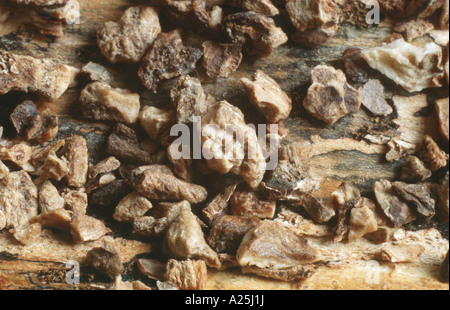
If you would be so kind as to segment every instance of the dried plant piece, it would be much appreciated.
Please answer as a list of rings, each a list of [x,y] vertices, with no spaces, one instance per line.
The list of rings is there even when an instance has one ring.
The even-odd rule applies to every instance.
[[[87,180],[87,176],[89,165],[89,152],[88,145],[86,139],[78,135],[73,135],[66,139],[65,148],[65,156],[68,162],[69,172],[65,177],[66,182],[70,186],[77,187],[81,187],[85,184]]]
[[[384,95],[385,90],[383,86],[379,80],[370,80],[358,90],[362,96],[362,103],[369,111],[375,115],[380,116],[385,116],[389,115],[393,113],[393,109],[386,101]]]
[[[291,38],[292,41],[302,46],[313,49],[319,47],[324,44],[333,37],[334,37],[339,27],[338,24],[331,23],[324,25],[320,28],[311,29],[303,31],[297,31]]]
[[[43,143],[49,141],[57,135],[59,127],[58,124],[58,116],[51,114],[48,110],[44,110],[38,114],[33,123],[31,127],[27,130],[26,134],[26,138],[30,141],[39,143]]]
[[[101,238],[105,235],[111,232],[111,230],[105,226],[105,225],[102,221],[78,211],[76,209],[73,213],[72,218],[70,222],[70,232],[72,236],[75,243],[80,244],[89,241],[93,241],[97,240]]]
[[[103,175],[107,173],[115,171],[119,168],[121,164],[120,161],[115,158],[115,157],[111,156],[97,163],[96,165],[89,169],[89,177],[90,179],[94,179],[101,175]]]
[[[176,287],[182,290],[205,290],[207,283],[207,267],[204,261],[200,260],[190,260],[178,261],[171,258],[167,263],[166,268],[166,272],[164,276],[164,280],[171,285]]]
[[[348,78],[354,82],[361,83],[368,81],[369,72],[371,69],[364,58],[363,58],[361,54],[362,50],[359,48],[349,48],[344,51],[342,57],[345,67],[345,71]]]
[[[444,78],[443,69],[443,57],[441,47],[432,42],[428,43],[423,46],[417,46],[400,39],[387,45],[368,49],[362,51],[362,55],[371,67],[379,71],[397,84],[401,86],[409,92],[418,92],[424,89],[434,87],[442,87]]]
[[[132,223],[135,218],[142,217],[149,210],[153,207],[150,201],[141,195],[135,192],[133,192],[124,197],[119,203],[116,207],[113,217],[116,221],[121,222]]]
[[[231,214],[235,216],[252,217],[257,217],[261,219],[272,219],[275,214],[276,205],[276,201],[267,201],[262,199],[257,192],[253,190],[246,184],[242,184],[237,187],[230,199],[230,210]]]
[[[235,254],[243,238],[248,231],[256,226],[261,220],[257,217],[243,217],[228,215],[224,215],[218,219],[218,220],[211,230],[206,240],[213,250],[218,253],[226,253]]]
[[[114,128],[107,140],[106,148],[106,152],[121,161],[125,163],[136,164],[151,164],[157,162],[157,156],[152,156],[147,152],[141,149],[136,134],[133,129],[130,128],[125,125],[118,123]]]
[[[415,156],[409,156],[406,160],[405,164],[402,168],[402,173],[400,179],[406,182],[412,182],[412,183],[424,181],[428,179],[432,176],[432,172],[427,168],[426,168],[424,164],[420,159]]]
[[[101,247],[97,247],[90,250],[86,255],[84,262],[87,265],[93,267],[97,271],[107,276],[112,280],[121,275],[124,271],[124,266],[121,260],[118,252],[112,243],[104,241]]]
[[[103,120],[119,122],[129,124],[133,124],[138,120],[140,109],[140,95],[124,89],[114,88],[102,82],[95,82],[88,85],[81,91],[80,100],[80,106],[85,118],[97,120]]]
[[[34,7],[43,8],[52,8],[64,6],[69,0],[12,0],[10,1],[17,4],[17,5]]]
[[[438,100],[436,100],[435,104],[439,119],[439,128],[442,135],[449,141],[449,97]]]
[[[252,80],[242,77],[241,82],[245,89],[251,103],[262,113],[263,113],[267,121],[271,123],[277,123],[286,119],[289,115],[292,109],[292,101],[286,93],[282,89],[277,82],[260,70],[259,70],[253,75]]]
[[[11,229],[10,232],[17,241],[24,246],[29,245],[33,243],[37,240],[41,233],[41,225],[38,223],[34,223],[24,226],[19,226],[21,227]]]
[[[65,157],[60,158],[53,152],[48,155],[38,173],[39,177],[35,180],[35,184],[39,185],[40,184],[49,179],[53,179],[59,181],[68,175],[70,171],[69,164]]]
[[[260,222],[256,227],[251,230],[245,235],[237,252],[237,259],[240,266],[255,266],[261,268],[268,268],[276,270],[294,267],[300,265],[307,263],[312,263],[317,262],[320,258],[320,252],[309,245],[307,239],[297,236],[289,229],[284,226],[280,223],[274,221],[266,220]]]
[[[382,244],[388,242],[394,242],[399,241],[405,238],[405,234],[406,234],[405,230],[401,228],[379,227],[380,228],[376,231],[372,233],[367,234],[365,237],[371,241],[377,244]]]
[[[170,93],[172,103],[177,112],[177,119],[179,124],[183,124],[192,123],[195,116],[200,117],[206,113],[209,107],[209,102],[211,99],[206,95],[199,79],[188,76],[182,76]],[[151,127],[156,128],[155,132],[161,131],[161,129],[167,129],[168,125],[163,122],[159,125],[156,121],[155,124],[147,127],[150,132]],[[168,119],[172,124],[173,120],[171,111],[167,111]],[[148,111],[160,112],[158,110],[152,109]]]
[[[416,212],[424,217],[429,219],[434,216],[436,212],[435,207],[436,203],[432,196],[433,189],[433,185],[430,183],[408,184],[401,182],[392,182],[392,187],[393,193],[399,196],[402,200],[406,202],[413,207]]]
[[[162,33],[158,36],[149,52],[143,57],[138,74],[144,86],[149,90],[151,90],[156,94],[157,88],[161,81],[170,79],[179,76],[188,74],[195,68],[198,61],[202,56],[202,52],[195,48],[184,46],[180,32],[176,30],[169,33]]]
[[[172,174],[160,169],[161,168],[168,168],[164,166],[154,165],[137,168],[131,172],[129,181],[135,190],[149,200],[168,201],[179,201],[186,200],[193,204],[197,204],[203,202],[207,197],[207,192],[205,188],[195,184],[191,184],[178,179]]]
[[[435,172],[443,167],[447,166],[448,159],[448,155],[442,150],[440,148],[434,140],[429,136],[425,136],[422,143],[419,148],[418,156],[432,172]]]
[[[237,70],[241,63],[243,58],[242,51],[242,44],[228,44],[220,43],[212,41],[205,41],[202,46],[203,48],[203,55],[202,66],[205,70],[206,74],[210,79],[225,78]]]
[[[416,220],[416,216],[409,206],[396,195],[393,193],[392,185],[389,181],[385,180],[380,181],[375,183],[374,188],[375,195],[378,203],[386,216],[396,227],[400,227],[404,225],[412,222]]]
[[[80,71],[76,68],[62,64],[50,59],[38,59],[28,56],[15,55],[5,52],[0,52],[0,94],[5,94],[12,90],[27,92],[36,92],[48,99],[52,101],[56,100],[66,91],[73,80]]]
[[[10,172],[8,167],[0,160],[0,180],[1,180]]]
[[[108,70],[103,66],[99,64],[92,62],[90,62],[86,64],[86,65],[82,67],[81,72],[82,73],[87,75],[89,79],[90,80],[94,82],[102,82],[107,84],[111,84],[110,83],[112,79],[110,74]]]
[[[360,109],[362,97],[358,91],[348,84],[345,75],[341,70],[337,70],[332,67],[324,65],[319,65],[312,70],[311,74],[312,84],[308,90],[307,96],[304,100],[303,104],[307,111],[317,118],[325,122],[330,125],[332,125],[347,114],[356,112]]]
[[[216,221],[224,214],[228,206],[228,203],[232,196],[238,185],[237,183],[225,187],[222,192],[215,196],[205,207],[202,211],[202,215],[211,226],[215,225]]]
[[[42,213],[35,217],[31,219],[30,223],[39,223],[43,227],[47,227],[66,232],[70,232],[70,223],[72,219],[72,212],[65,209],[60,208],[58,209],[52,210],[45,213]]]
[[[126,195],[132,191],[132,189],[126,180],[119,179],[108,183],[108,184],[102,186],[97,189],[90,194],[90,201],[95,204],[100,206],[109,207],[113,207]]]
[[[167,107],[163,109],[159,109],[155,107],[147,106],[142,109],[139,117],[141,126],[145,130],[152,140],[158,140],[164,132],[177,122],[177,112],[172,108]]]
[[[56,187],[49,181],[45,181],[39,189],[38,197],[39,201],[39,207],[40,213],[46,213],[57,209],[64,208],[65,204],[65,200],[60,195]]]
[[[278,47],[284,44],[288,41],[287,35],[283,32],[281,28],[277,27],[273,19],[264,15],[253,12],[241,12],[239,13],[231,14],[224,18],[222,25],[222,31],[231,42],[237,44],[241,44],[248,55],[256,57],[267,57]]]
[[[9,228],[20,229],[20,227],[29,225],[29,220],[38,215],[38,191],[31,178],[25,171],[21,171],[17,172],[9,172],[4,178],[0,180],[0,229]]]
[[[97,33],[97,39],[98,45],[102,53],[111,63],[124,62],[130,62],[135,63],[139,62],[149,48],[161,32],[161,26],[159,20],[158,13],[153,7],[147,7],[135,6],[127,9],[124,14],[118,22],[106,22],[100,27]]]
[[[138,266],[140,272],[145,275],[149,278],[155,280],[163,281],[164,280],[164,276],[166,272],[166,264],[159,261],[158,260],[141,258],[137,260],[137,268]]]
[[[370,200],[366,198],[360,198],[363,202],[359,204],[356,208],[351,209],[350,213],[350,217],[348,227],[348,240],[351,242],[355,241],[365,236],[366,234],[374,232],[378,230],[377,216],[374,210],[375,204]]]
[[[200,259],[205,261],[208,266],[216,268],[220,266],[220,262],[218,258],[217,253],[212,250],[206,242],[204,236],[202,229],[195,216],[189,208],[186,207],[181,209],[179,213],[170,225],[165,234],[163,250],[169,257],[177,259]]]
[[[391,245],[383,247],[380,251],[380,256],[381,260],[393,263],[404,263],[411,262],[415,260],[421,256],[425,251],[424,247],[420,245]]]
[[[331,200],[335,203],[337,211],[337,220],[338,222],[336,228],[334,240],[336,242],[340,242],[345,238],[349,231],[349,219],[348,215],[351,211],[357,205],[361,198],[361,194],[359,188],[347,182],[343,182],[338,189],[334,191],[331,195]]]
[[[232,0],[231,5],[237,6],[245,10],[263,14],[267,16],[274,16],[279,15],[280,12],[277,7],[273,5],[273,3],[269,0]],[[229,1],[224,1],[228,3]]]
[[[46,35],[56,37],[62,37],[64,34],[63,29],[63,25],[61,21],[43,17],[36,14],[32,14],[29,24],[42,35]]]
[[[137,217],[133,219],[132,224],[133,226],[132,235],[136,237],[158,237],[162,236],[169,226],[170,224],[169,220],[165,217],[156,219],[150,216],[143,216],[141,217]]]
[[[441,280],[446,283],[449,283],[449,252],[448,252],[444,261],[442,264],[441,269]],[[447,1],[447,5],[448,7],[448,3]]]
[[[37,107],[32,100],[27,100],[16,106],[16,107],[11,114],[10,119],[15,128],[18,135],[20,136],[24,136],[30,128],[34,127],[38,117],[39,117],[39,112]]]
[[[434,24],[429,21],[422,19],[418,18],[413,20],[403,21],[399,22],[395,25],[393,30],[397,32],[402,33],[406,41],[410,42],[417,38],[421,37],[434,29]]]
[[[308,214],[312,219],[318,223],[323,224],[328,222],[337,214],[332,208],[328,206],[318,199],[308,193],[305,193],[300,195],[299,203],[291,203],[291,207],[297,205],[304,207],[303,208]]]
[[[65,188],[66,189],[62,190],[61,195],[63,197],[65,204],[65,209],[76,212],[74,211],[76,210],[85,214],[88,206],[88,198],[87,193],[86,193],[84,188],[79,188],[75,189]]]
[[[32,153],[31,147],[25,144],[24,144],[19,143],[9,147],[6,147],[0,146],[0,160],[6,161],[10,161],[20,166],[21,165],[25,165],[31,159]]]
[[[386,159],[388,162],[392,162],[400,159],[404,157],[409,154],[413,154],[416,150],[417,146],[414,144],[409,143],[395,138],[388,142],[389,151],[386,154]]]
[[[195,29],[198,33],[207,33],[214,28],[213,23],[213,11],[209,12],[207,9],[207,4],[209,9],[212,5],[205,0],[189,0],[185,1],[167,0],[161,0],[164,7],[164,13],[166,13],[168,17],[176,23],[180,24],[182,27],[187,28]]]

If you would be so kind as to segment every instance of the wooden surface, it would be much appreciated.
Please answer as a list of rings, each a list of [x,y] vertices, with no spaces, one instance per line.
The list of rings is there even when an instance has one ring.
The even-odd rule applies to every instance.
[[[392,115],[384,118],[375,118],[363,108],[356,114],[347,116],[332,126],[328,126],[308,115],[301,104],[310,82],[309,72],[315,66],[323,62],[342,69],[341,54],[349,47],[371,47],[380,45],[391,33],[390,28],[381,26],[360,29],[348,24],[343,24],[335,37],[322,47],[312,50],[303,49],[290,43],[277,49],[269,58],[254,60],[246,58],[237,72],[228,78],[204,85],[205,90],[219,100],[224,99],[242,108],[246,115],[259,115],[249,105],[239,80],[259,69],[276,79],[293,100],[294,106],[291,116],[285,123],[291,132],[283,143],[307,143],[311,149],[311,175],[321,179],[321,189],[315,194],[320,198],[328,198],[331,192],[343,181],[350,181],[362,189],[364,195],[372,197],[372,185],[381,178],[397,179],[403,160],[388,164],[385,160],[386,146],[367,143],[362,138],[367,134],[381,134],[391,137],[399,137],[403,134],[398,129],[404,119],[413,119],[417,125],[411,134],[412,140],[421,138],[425,133],[430,134],[442,143],[432,107],[435,99],[448,96],[448,88],[427,90],[421,98],[414,97],[381,76],[377,76],[386,88],[386,95],[391,105],[401,99],[414,101],[413,109],[397,111]],[[371,262],[378,248],[364,239],[352,245],[332,243],[329,231],[320,236],[311,237],[316,244],[329,252],[335,251],[338,258],[330,259],[331,263],[320,266],[318,273],[305,282],[289,283],[269,280],[254,276],[242,274],[238,271],[209,271],[208,289],[433,289],[448,289],[448,284],[441,283],[438,279],[439,268],[448,248],[448,241],[441,236],[437,229],[432,228],[419,236],[412,232],[405,242],[422,242],[429,250],[426,256],[411,264],[380,264],[377,268],[381,281],[367,281],[367,262]],[[81,24],[64,26],[64,37],[54,39],[39,35],[24,25],[27,15],[15,11],[0,27],[0,49],[41,58],[55,58],[63,62],[80,68],[89,61],[100,63],[109,69],[113,77],[112,86],[129,89],[140,94],[142,105],[164,106],[169,102],[168,92],[173,84],[173,80],[163,84],[157,95],[145,90],[139,80],[136,65],[110,65],[97,49],[95,36],[97,28],[102,22],[119,19],[125,9],[131,5],[146,1],[106,0],[81,0]],[[102,280],[87,272],[79,286],[74,287],[64,283],[65,263],[69,260],[80,260],[86,252],[97,243],[89,243],[75,248],[62,237],[46,231],[35,244],[25,247],[15,244],[6,233],[0,233],[0,289],[30,289],[53,288],[57,289],[96,288],[91,284],[105,285]],[[55,102],[40,102],[60,116],[60,138],[76,132],[87,138],[94,161],[104,158],[103,145],[110,124],[89,122],[82,119],[78,104],[78,97],[84,82],[80,81]],[[107,237],[124,250],[119,251],[127,267],[124,280],[143,279],[136,273],[134,261],[138,257],[144,257],[155,249],[152,245],[124,239],[119,234]],[[188,44],[200,46],[202,39],[187,32],[184,37]],[[0,103],[2,114],[12,103]],[[327,231],[327,227],[317,225],[317,229]],[[8,94],[2,101],[13,100]]]

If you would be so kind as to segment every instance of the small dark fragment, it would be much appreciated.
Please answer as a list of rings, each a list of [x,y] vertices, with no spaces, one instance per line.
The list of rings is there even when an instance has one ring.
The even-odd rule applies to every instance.
[[[397,195],[403,200],[409,204],[420,214],[425,217],[429,219],[435,215],[435,205],[436,203],[432,196],[433,185],[429,183],[408,184],[401,182],[392,182],[392,186],[393,192]]]
[[[274,217],[276,205],[276,201],[272,200],[272,201],[265,200],[259,196],[259,193],[253,190],[246,184],[242,182],[237,188],[230,199],[230,211],[232,215],[239,216],[247,216],[251,217],[255,216],[262,219],[271,219]]]
[[[449,283],[449,252],[448,252],[444,261],[441,268],[441,278],[443,282],[448,283]]]
[[[99,188],[91,193],[90,202],[100,206],[104,206],[106,207],[110,206],[114,206],[126,195],[132,191],[132,189],[125,180],[115,180],[106,185]]]
[[[243,58],[242,51],[242,44],[225,44],[211,41],[207,41],[202,44],[204,57],[203,55],[202,65],[205,70],[206,74],[210,79],[225,78],[237,70]]]
[[[195,48],[183,46],[183,43],[180,32],[176,30],[169,33],[161,33],[156,39],[152,48],[143,58],[141,64],[138,74],[144,86],[155,93],[157,92],[157,88],[161,81],[170,79],[179,76],[188,74],[195,68],[198,61],[202,56],[202,52]]]
[[[121,275],[124,271],[124,267],[121,261],[119,254],[115,248],[114,245],[108,242],[104,242],[102,247],[94,248],[88,252],[85,259],[85,263],[90,266],[91,266],[96,270],[107,276],[112,280]]]
[[[354,82],[361,83],[366,82],[368,79],[370,67],[366,61],[361,55],[361,48],[349,48],[344,51],[342,58],[344,63],[346,71],[345,71],[348,78]]]
[[[42,16],[33,16],[30,22],[31,26],[35,28],[39,33],[43,35],[47,35],[55,37],[62,37],[64,34],[63,29],[63,25],[61,21],[40,17]]]
[[[426,168],[424,164],[420,159],[415,156],[409,156],[406,161],[404,166],[402,168],[402,173],[400,179],[405,182],[410,182],[412,183],[424,181],[432,176],[432,172]]]
[[[26,100],[20,104],[15,108],[13,112],[10,116],[10,119],[14,126],[18,135],[23,137],[29,129],[33,126],[39,114],[37,107],[32,100]]]
[[[152,259],[147,259],[143,258],[137,260],[137,268],[138,266],[140,272],[145,275],[151,279],[157,280],[160,281],[164,280],[164,276],[166,272],[166,264],[156,260]]]

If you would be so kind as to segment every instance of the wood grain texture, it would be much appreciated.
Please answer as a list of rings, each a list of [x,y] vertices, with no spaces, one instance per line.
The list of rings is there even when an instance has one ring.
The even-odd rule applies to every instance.
[[[332,126],[328,126],[309,115],[301,105],[310,81],[310,70],[323,62],[342,69],[341,55],[346,48],[353,47],[367,48],[380,45],[392,33],[388,27],[372,27],[360,29],[348,24],[343,24],[334,38],[321,47],[313,50],[305,49],[289,43],[275,50],[270,57],[256,60],[245,58],[239,69],[228,78],[210,82],[204,80],[204,90],[220,100],[226,100],[240,107],[248,117],[247,122],[257,122],[263,118],[248,102],[243,88],[240,83],[241,77],[250,77],[258,68],[274,78],[293,100],[293,112],[285,123],[291,134],[283,141],[285,145],[298,142],[307,143],[311,151],[311,175],[321,179],[321,189],[314,195],[325,199],[345,180],[357,185],[365,195],[371,197],[373,184],[381,178],[398,179],[403,160],[388,164],[385,159],[386,145],[371,144],[362,138],[367,134],[400,137],[406,135],[416,142],[426,133],[443,142],[438,133],[432,107],[435,99],[448,96],[448,88],[427,90],[418,105],[420,111],[411,112],[396,109],[393,115],[381,118],[372,116],[364,107],[357,113],[345,117]],[[368,241],[362,240],[353,245],[333,244],[326,227],[315,227],[327,233],[313,241],[326,251],[335,251],[343,257],[330,259],[330,263],[319,266],[318,272],[312,278],[300,283],[286,283],[243,274],[238,270],[209,272],[208,289],[448,289],[448,284],[441,283],[438,279],[439,268],[448,248],[448,241],[442,238],[437,230],[426,231],[437,244],[427,243],[427,236],[411,234],[408,240],[418,240],[426,245],[430,251],[425,258],[410,264],[378,264],[381,280],[375,283],[367,280],[367,262],[372,260],[378,248]],[[56,39],[38,35],[23,23],[28,19],[26,12],[14,11],[0,27],[0,50],[42,58],[53,58],[79,68],[90,61],[104,65],[112,74],[112,86],[128,89],[141,95],[141,104],[162,107],[169,103],[169,92],[175,81],[164,82],[156,95],[145,90],[137,75],[138,65],[109,64],[101,54],[96,43],[96,30],[102,22],[119,19],[125,9],[132,5],[147,1],[115,0],[79,0],[81,7],[81,23],[77,25],[64,25],[64,36]],[[36,244],[25,247],[17,245],[6,232],[0,232],[0,289],[90,289],[108,285],[87,270],[81,284],[75,287],[65,284],[66,262],[70,260],[81,260],[86,251],[99,244],[101,240],[76,247],[62,237],[45,230]],[[65,137],[76,132],[88,139],[93,162],[105,158],[103,151],[106,135],[113,124],[98,122],[90,122],[83,119],[78,104],[79,92],[86,83],[81,79],[60,98],[54,102],[38,100],[41,107],[46,107],[59,116],[59,137]],[[125,280],[141,279],[136,274],[134,260],[141,255],[150,255],[155,249],[153,245],[121,238],[117,228],[114,235],[105,237],[116,244],[128,268],[124,276]],[[386,88],[386,95],[389,103],[396,107],[413,100],[409,94],[382,76],[376,76]],[[7,94],[0,99],[0,112],[8,111],[8,107],[19,102]],[[202,45],[203,39],[192,33],[184,33],[186,43],[198,47]],[[19,99],[28,98],[35,98],[31,95],[20,95]]]

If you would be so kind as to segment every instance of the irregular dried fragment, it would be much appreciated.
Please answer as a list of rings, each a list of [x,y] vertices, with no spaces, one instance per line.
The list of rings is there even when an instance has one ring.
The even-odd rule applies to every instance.
[[[355,208],[361,198],[361,194],[359,189],[355,186],[347,182],[343,182],[336,191],[331,194],[331,200],[335,203],[337,211],[337,219],[338,223],[336,228],[334,240],[336,242],[340,242],[345,238],[349,231],[349,219],[348,215],[354,207]]]
[[[408,17],[412,15],[417,11],[417,7],[416,2],[418,1],[398,0],[379,0],[379,3],[381,8],[383,12],[395,18],[399,19]]]
[[[55,37],[62,37],[64,34],[63,29],[63,25],[61,21],[51,19],[42,17],[34,14],[32,14],[29,24],[41,34],[43,35],[47,35]]]
[[[126,163],[135,164],[150,164],[154,163],[158,161],[158,155],[151,155],[147,152],[141,149],[136,134],[134,130],[124,125],[119,123],[114,128],[107,141],[105,152],[115,157],[122,162]]]
[[[244,184],[239,186],[234,192],[230,199],[230,210],[231,214],[235,216],[252,217],[257,217],[261,219],[272,219],[275,214],[276,205],[276,201],[272,200],[272,201],[263,200],[256,191],[252,190],[247,184]]]
[[[418,213],[425,217],[429,219],[435,215],[435,207],[436,203],[432,196],[433,194],[434,186],[430,183],[407,184],[402,182],[392,182],[392,186],[393,192],[415,209]]]
[[[134,218],[141,217],[149,210],[153,207],[150,201],[141,195],[135,192],[133,192],[124,197],[119,203],[116,207],[113,217],[116,221],[121,222],[125,222],[129,223],[133,222]]]
[[[378,230],[378,226],[376,213],[374,211],[368,204],[362,205],[352,209],[350,212],[348,239],[351,242],[355,241],[361,238],[367,234],[374,232]]]
[[[38,193],[39,201],[39,207],[40,213],[46,213],[57,209],[64,208],[65,204],[65,200],[60,195],[56,187],[49,181],[45,181],[41,186]]]
[[[300,195],[299,203],[291,203],[291,206],[299,205],[303,207],[310,217],[318,223],[323,224],[328,222],[337,214],[333,209],[322,202],[310,194],[306,193]]]
[[[124,271],[124,266],[120,258],[119,254],[113,244],[105,241],[101,247],[97,247],[90,250],[86,255],[84,262],[87,265],[93,267],[97,271],[107,276],[112,280],[121,275]]]
[[[174,109],[170,108],[159,109],[155,107],[147,106],[142,109],[139,117],[140,123],[144,130],[145,130],[152,140],[158,140],[164,132],[177,122],[177,113]]]
[[[366,60],[362,57],[360,48],[349,48],[344,51],[342,57],[345,67],[345,71],[348,78],[354,82],[361,83],[366,82],[369,76],[369,72],[371,69]]]
[[[380,244],[393,241],[398,241],[404,239],[405,235],[406,234],[404,229],[400,228],[380,227],[377,231],[367,234],[365,237],[375,243]]]
[[[376,199],[378,203],[381,207],[383,211],[386,216],[396,227],[400,227],[404,225],[412,222],[416,220],[416,216],[411,208],[397,196],[393,192],[392,185],[389,181],[385,180],[380,181],[375,183],[374,188]]]
[[[383,86],[379,80],[369,80],[366,84],[359,88],[358,92],[359,91],[362,96],[362,104],[371,112],[375,115],[387,116],[393,113],[393,109],[386,101],[384,95],[385,90]]]
[[[440,126],[439,127],[441,133],[449,142],[449,97],[438,100],[437,99],[435,103],[437,114],[438,112],[439,122]]]
[[[4,178],[0,180],[0,230],[7,228],[12,228],[19,229],[20,227],[28,225],[29,221],[38,214],[38,191],[31,178],[25,171],[20,171],[18,172],[9,172]]]
[[[204,260],[208,266],[216,268],[220,266],[220,262],[218,258],[217,253],[212,250],[206,242],[204,236],[202,229],[195,216],[189,208],[182,208],[177,216],[170,225],[165,234],[163,250],[169,257],[182,260],[189,259],[193,259]]]
[[[362,97],[358,91],[348,84],[344,74],[341,70],[337,70],[332,67],[324,65],[319,65],[312,70],[311,75],[312,83],[303,102],[305,109],[314,116],[330,125],[332,125],[347,114],[356,112],[360,109]]]
[[[115,158],[115,157],[111,156],[97,163],[96,165],[89,169],[89,179],[94,179],[98,177],[96,176],[102,175],[106,173],[112,172],[118,169],[121,165],[120,161]]]
[[[210,79],[225,78],[237,70],[240,65],[243,58],[242,51],[242,44],[228,44],[220,43],[212,41],[207,41],[202,44],[204,57],[203,55],[202,65],[207,75]]]
[[[235,254],[243,238],[248,231],[256,226],[261,220],[257,217],[245,217],[226,215],[222,215],[218,220],[211,230],[206,240],[213,250],[218,253],[226,253]]]
[[[0,160],[6,161],[10,161],[18,165],[25,165],[30,159],[32,155],[32,151],[30,146],[23,144],[19,143],[21,144],[16,144],[10,147],[6,147],[0,146]]]
[[[9,172],[9,168],[0,160],[0,180],[4,178]]]
[[[171,259],[167,262],[166,271],[164,276],[164,280],[171,285],[175,286],[181,290],[205,290],[207,282],[207,267],[204,261],[200,260],[189,260],[179,261]]]
[[[131,188],[129,184],[125,180],[119,179],[120,180],[115,180],[97,189],[91,193],[90,200],[93,203],[100,206],[108,207],[112,207],[116,205],[124,196],[131,192]]]
[[[24,226],[22,226],[10,230],[10,233],[12,233],[13,237],[23,245],[29,245],[36,241],[39,236],[40,236],[41,232],[41,225],[38,223],[35,223]]]
[[[414,153],[416,150],[416,145],[394,138],[388,142],[389,151],[386,154],[386,159],[388,162],[392,162],[400,159],[406,156],[406,155]]]
[[[112,78],[108,70],[103,66],[99,64],[92,62],[90,62],[86,64],[86,65],[82,67],[81,72],[87,75],[88,75],[89,79],[94,82],[98,81],[103,83],[110,84]]]
[[[132,221],[133,226],[132,235],[138,237],[158,237],[162,235],[166,230],[169,226],[169,220],[165,217],[156,219],[150,216],[144,216],[140,217],[135,217]]]
[[[390,245],[383,247],[380,251],[380,258],[384,261],[395,263],[405,263],[414,261],[418,258],[425,252],[425,248],[421,245]]]
[[[15,55],[5,52],[0,52],[0,94],[4,94],[12,90],[27,92],[36,92],[48,99],[53,101],[59,98],[68,88],[70,84],[79,72],[77,68],[62,64],[50,59],[38,59],[28,56]]]
[[[86,139],[78,135],[73,135],[66,139],[65,148],[65,156],[68,162],[69,172],[65,177],[66,182],[69,186],[78,187],[82,187],[86,183],[88,170],[89,166],[89,152],[88,145]]]
[[[150,200],[167,201],[179,201],[186,200],[193,204],[197,204],[203,202],[207,197],[207,190],[203,187],[195,184],[191,184],[178,179],[173,175],[159,169],[162,166],[155,165],[142,167],[132,170],[129,181],[131,185],[136,191],[145,197]]]
[[[284,44],[288,41],[288,38],[281,28],[277,27],[273,19],[264,15],[253,12],[241,12],[239,13],[231,14],[224,18],[222,25],[222,31],[231,42],[237,44],[242,44],[247,54],[257,57],[267,57],[278,47]]]
[[[39,113],[38,109],[34,102],[30,100],[26,100],[17,106],[11,114],[10,119],[16,130],[18,136],[24,136],[31,127],[34,127],[34,124],[37,120]]]
[[[444,261],[441,267],[441,280],[444,282],[449,283],[449,252],[448,252]],[[448,7],[448,3],[447,1],[447,5]]]
[[[59,158],[53,151],[47,157],[44,162],[43,166],[39,170],[39,178],[35,180],[35,184],[40,184],[45,181],[49,179],[54,179],[58,181],[67,176],[70,171],[69,164],[66,158],[64,157]]]
[[[449,221],[449,172],[447,172],[444,178],[440,181],[437,189],[438,193],[437,192],[438,200],[437,209],[439,217],[440,222],[444,223]]]
[[[145,275],[151,279],[162,281],[166,272],[166,264],[159,261],[152,259],[148,259],[142,258],[137,260],[137,268],[138,266],[140,272]]]
[[[205,207],[202,211],[202,215],[211,226],[215,225],[216,221],[225,213],[229,201],[232,196],[238,185],[237,183],[225,187],[222,192],[213,198]]]
[[[161,81],[170,79],[179,76],[188,74],[193,70],[194,70],[198,61],[202,56],[202,52],[195,48],[184,46],[180,32],[176,30],[169,33],[161,33],[156,39],[152,48],[143,58],[141,64],[138,74],[144,86],[156,94],[157,88]]]
[[[102,53],[111,63],[124,62],[130,62],[135,63],[139,62],[148,49],[153,43],[157,37],[161,32],[161,26],[159,20],[158,13],[153,7],[147,7],[135,6],[127,9],[124,14],[118,22],[107,22],[102,25],[97,32],[97,39],[98,45]]]
[[[418,92],[424,89],[434,87],[442,87],[444,76],[443,71],[442,48],[433,42],[425,44],[424,46],[419,46],[406,42],[402,38],[387,45],[363,50],[361,54],[371,67],[379,71],[397,84],[401,86],[409,92]]]
[[[73,238],[74,242],[78,244],[83,243],[89,241],[94,241],[99,239],[105,235],[111,232],[111,230],[105,226],[105,224],[100,220],[93,217],[86,215],[76,209],[73,213],[72,218],[69,225],[70,227],[70,232]]]
[[[82,91],[80,97],[80,107],[85,118],[97,120],[103,120],[119,122],[129,124],[133,124],[139,119],[140,105],[140,98],[139,94],[133,93],[129,90],[114,88],[102,82],[95,82],[86,86]]]
[[[253,266],[245,266],[240,269],[245,274],[249,273],[264,277],[287,282],[301,281],[310,278],[316,272],[316,268],[312,266],[297,265],[293,267],[281,269],[260,268]]]
[[[165,9],[164,11],[168,16],[171,19],[185,28],[192,28],[201,33],[208,33],[211,28],[212,31],[214,27],[213,24],[213,12],[208,12],[207,7],[211,7],[209,1],[203,0],[186,0],[182,1],[170,0],[161,0],[162,3]]]
[[[59,127],[58,124],[58,118],[56,115],[52,115],[48,110],[44,110],[37,115],[26,131],[26,135],[27,140],[34,142],[43,143],[53,138],[57,135]]]
[[[182,76],[170,93],[172,103],[177,112],[177,119],[179,124],[192,123],[195,116],[200,117],[205,114],[209,106],[206,95],[199,79],[188,76]],[[150,126],[156,128],[155,132],[162,131],[158,127],[164,129],[168,126],[164,122]],[[169,116],[168,120],[172,121],[172,112],[168,112]],[[158,110],[150,109],[149,111],[159,112]],[[146,123],[149,123],[148,119]]]
[[[417,38],[421,37],[434,29],[434,25],[430,21],[419,18],[417,19],[399,22],[394,26],[393,30],[400,33],[403,33],[406,41],[410,42]]]
[[[42,146],[37,146],[33,148],[32,152],[32,156],[30,162],[34,167],[39,167],[43,166],[47,157],[60,151],[60,150],[65,144],[65,139],[61,139],[57,140]]]
[[[334,36],[339,28],[338,24],[331,23],[324,25],[320,28],[311,29],[303,31],[297,31],[291,38],[292,41],[302,46],[309,48],[316,48],[324,44]]]
[[[433,173],[440,169],[446,166],[448,161],[449,157],[437,144],[430,136],[425,136],[422,143],[419,148],[418,156]]]
[[[406,160],[405,164],[402,168],[402,173],[400,178],[402,181],[414,183],[426,180],[432,176],[432,172],[427,168],[426,168],[424,164],[420,159],[415,156],[409,156]]]
[[[61,231],[70,232],[70,223],[72,219],[72,211],[69,211],[62,208],[58,208],[60,209],[51,210],[45,213],[42,213],[32,219],[29,223],[39,223],[43,227],[48,227],[56,229]]]
[[[292,101],[286,93],[282,89],[277,82],[260,70],[259,70],[253,75],[252,80],[242,77],[241,82],[245,89],[250,102],[262,113],[263,113],[267,121],[271,123],[277,123],[286,119],[289,115],[292,109]]]
[[[232,0],[231,5],[237,6],[245,10],[263,14],[267,16],[274,16],[279,14],[280,13],[277,7],[273,5],[273,3],[269,0]],[[229,1],[224,1],[228,4]]]
[[[284,226],[280,223],[275,221],[265,220],[260,223],[246,234],[237,252],[237,260],[241,266],[255,266],[261,268],[269,268],[275,270],[289,268],[304,264],[317,262],[320,258],[320,252],[309,245],[307,239],[297,236],[289,229]]]
[[[85,214],[88,206],[88,197],[84,189],[85,188],[81,188],[75,189],[66,188],[62,191],[61,195],[63,198],[65,202],[65,207],[67,210],[74,211],[76,210],[80,212]]]

